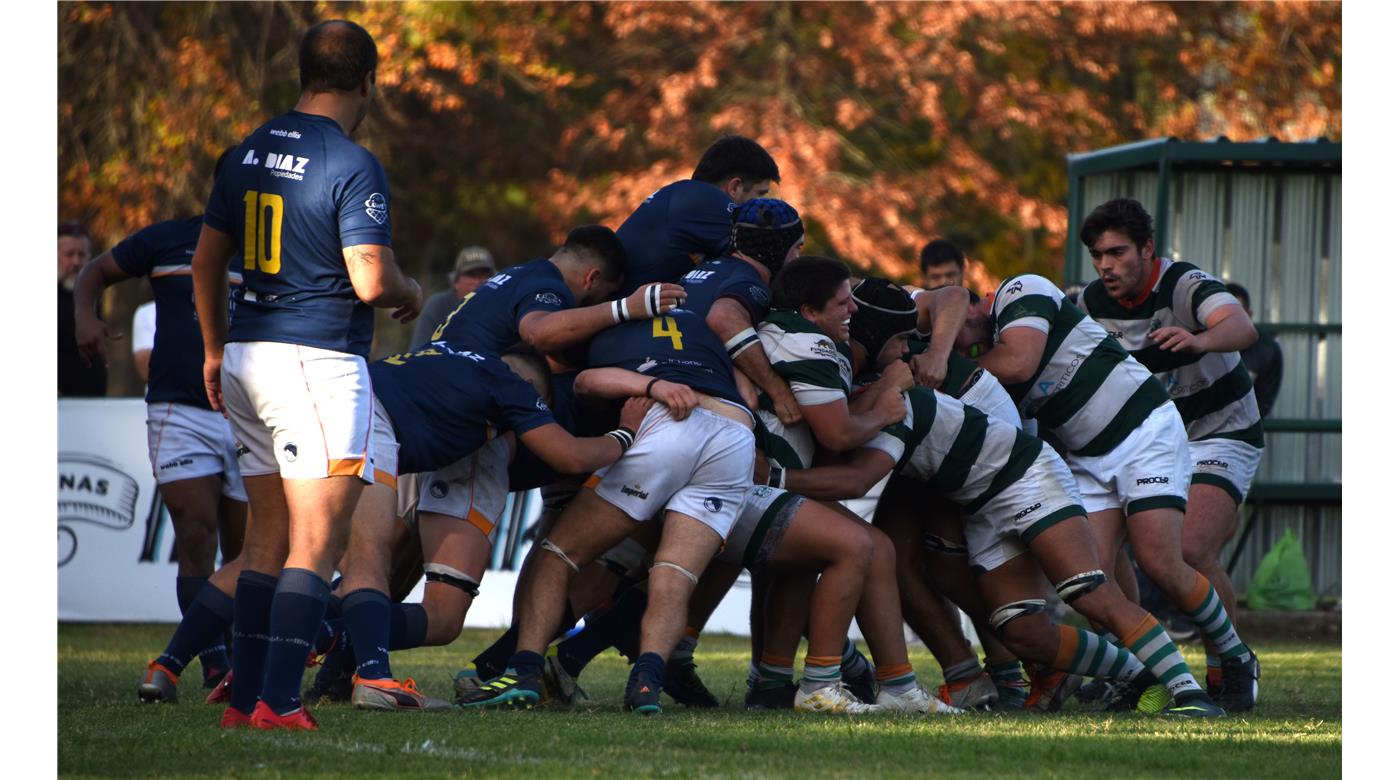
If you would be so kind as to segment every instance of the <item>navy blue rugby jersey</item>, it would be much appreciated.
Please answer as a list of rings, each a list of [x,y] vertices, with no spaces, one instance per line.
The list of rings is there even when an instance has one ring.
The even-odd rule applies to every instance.
[[[231,302],[229,341],[267,341],[292,343],[367,356],[373,333],[373,310],[355,295],[341,250],[354,245],[392,246],[387,177],[375,156],[354,142],[328,117],[290,111],[269,121],[248,137],[226,161],[206,211],[205,224],[231,236],[235,249],[231,268],[242,271],[246,286]]]
[[[618,367],[688,386],[697,391],[745,406],[734,381],[732,365],[721,342],[699,315],[687,309],[674,309],[665,315],[647,320],[634,320],[610,327],[595,336],[590,346],[589,363],[591,367]]]
[[[626,250],[628,267],[618,296],[625,296],[645,284],[656,282],[675,282],[705,259],[719,257],[728,253],[732,228],[730,215],[735,205],[721,189],[708,183],[688,179],[675,182],[654,192],[615,231]]]
[[[575,307],[575,300],[557,267],[546,257],[506,269],[488,279],[465,297],[433,334],[433,341],[444,341],[456,349],[496,355],[520,341],[519,323],[526,315],[538,311],[553,312]]]
[[[417,351],[387,357],[368,366],[374,394],[390,417],[399,445],[399,473],[414,473],[440,469],[476,451],[488,438],[488,427],[522,433],[556,421],[549,408],[529,383],[515,374],[500,358],[454,349],[443,342],[432,342]]]
[[[146,398],[147,402],[171,402],[211,409],[203,382],[203,345],[193,298],[191,263],[203,220],[199,216],[154,224],[128,237],[111,249],[112,258],[126,275],[133,277],[149,277],[156,305],[156,327]],[[242,283],[242,275],[232,269],[228,275],[231,288]]]
[[[521,491],[545,486],[559,480],[562,476],[554,471],[528,447],[517,446],[514,459],[510,465],[508,472],[511,491]],[[579,371],[570,371],[551,375],[552,397],[549,405],[552,413],[559,425],[572,434],[578,435],[575,403],[574,382]]]
[[[755,327],[767,316],[771,303],[771,293],[757,272],[748,262],[732,257],[722,257],[705,262],[682,277],[680,283],[684,286],[686,298],[684,307],[704,318],[718,299],[727,297],[735,300],[747,310]]]

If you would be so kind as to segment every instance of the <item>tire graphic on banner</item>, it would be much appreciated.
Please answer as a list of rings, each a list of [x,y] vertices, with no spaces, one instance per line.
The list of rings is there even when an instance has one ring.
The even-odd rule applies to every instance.
[[[73,526],[79,523],[88,523],[119,531],[134,526],[136,501],[139,491],[137,481],[113,462],[101,457],[84,453],[60,452],[59,457],[58,493],[59,567],[71,561],[77,550],[78,542],[78,529]],[[66,533],[70,538],[66,543],[63,537]]]

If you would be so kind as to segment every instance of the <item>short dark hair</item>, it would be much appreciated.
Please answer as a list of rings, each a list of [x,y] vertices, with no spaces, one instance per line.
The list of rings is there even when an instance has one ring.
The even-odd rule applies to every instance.
[[[91,239],[89,232],[85,226],[76,222],[69,221],[58,223],[58,237],[75,237]]]
[[[822,256],[801,256],[785,264],[772,283],[773,308],[799,311],[803,304],[819,310],[833,297],[843,281],[850,279],[851,275],[846,265],[840,261]]]
[[[1080,240],[1087,247],[1091,247],[1097,242],[1104,232],[1111,230],[1125,233],[1139,249],[1153,238],[1153,219],[1140,202],[1130,198],[1118,198],[1099,205],[1085,218],[1080,231]]]
[[[692,175],[691,179],[711,183],[719,183],[736,176],[742,179],[747,187],[762,180],[780,181],[779,169],[775,161],[762,145],[747,137],[729,133],[713,142],[703,154]]]
[[[302,90],[315,92],[348,91],[358,88],[368,74],[377,68],[377,49],[373,38],[361,26],[346,20],[328,20],[315,25],[306,32],[299,47],[300,86]]]
[[[926,271],[929,267],[944,264],[950,262],[956,263],[960,270],[965,267],[965,255],[957,246],[950,241],[940,239],[931,241],[924,246],[920,253],[920,265],[921,271]]]
[[[1243,286],[1237,283],[1230,282],[1225,284],[1227,291],[1237,298],[1245,308],[1250,308],[1250,296],[1248,290]]]
[[[627,259],[625,247],[612,229],[602,225],[595,224],[576,227],[570,231],[562,247],[574,252],[587,253],[595,258],[602,271],[603,279],[610,282],[621,278],[626,270]]]
[[[527,344],[520,342],[508,348],[501,353],[501,358],[504,362],[508,358],[519,360],[544,379],[547,393],[552,390],[551,377],[551,371],[548,361],[538,352]],[[543,397],[546,403],[552,403],[551,397]]]

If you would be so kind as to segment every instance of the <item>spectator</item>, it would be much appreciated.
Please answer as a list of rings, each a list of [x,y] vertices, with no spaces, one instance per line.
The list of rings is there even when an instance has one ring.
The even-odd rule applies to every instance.
[[[921,251],[920,258],[923,286],[926,290],[949,285],[963,286],[965,262],[964,253],[952,242],[940,239],[929,242]]]
[[[459,251],[453,271],[449,276],[450,287],[429,297],[425,303],[422,314],[415,325],[411,342],[413,347],[429,341],[436,329],[456,307],[465,296],[475,291],[479,285],[495,273],[496,269],[492,255],[485,247],[469,246]]]
[[[66,222],[58,225],[58,392],[60,396],[105,396],[107,375],[105,365],[86,366],[78,351],[75,332],[74,305],[73,291],[78,273],[92,256],[90,237],[85,227],[76,223]]]
[[[1273,335],[1264,329],[1255,327],[1260,337],[1253,345],[1239,352],[1252,379],[1261,418],[1268,417],[1280,391],[1283,362],[1281,349]],[[1237,298],[1247,314],[1253,319],[1249,293],[1243,286],[1235,283],[1226,283],[1226,289]]]

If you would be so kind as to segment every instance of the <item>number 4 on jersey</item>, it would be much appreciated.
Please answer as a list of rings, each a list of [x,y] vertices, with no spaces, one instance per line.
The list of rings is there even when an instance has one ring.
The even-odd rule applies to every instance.
[[[657,338],[670,338],[674,350],[683,351],[682,334],[674,317],[657,317],[652,320],[652,337]]]

